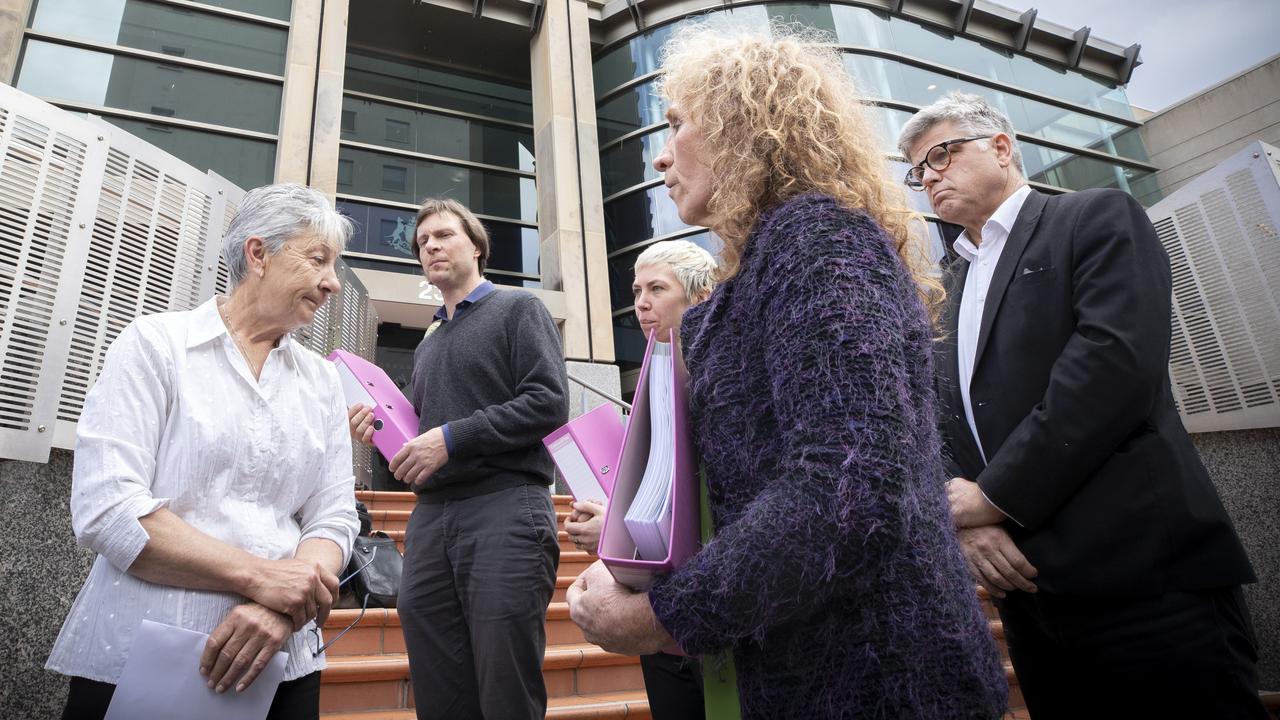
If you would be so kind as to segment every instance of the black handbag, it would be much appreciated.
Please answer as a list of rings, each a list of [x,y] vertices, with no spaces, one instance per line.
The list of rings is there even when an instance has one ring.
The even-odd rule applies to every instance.
[[[373,606],[394,609],[397,601],[403,567],[403,558],[398,549],[395,540],[379,530],[367,537],[357,536],[345,574],[351,577],[350,582],[357,598],[364,602],[366,595],[368,604]]]

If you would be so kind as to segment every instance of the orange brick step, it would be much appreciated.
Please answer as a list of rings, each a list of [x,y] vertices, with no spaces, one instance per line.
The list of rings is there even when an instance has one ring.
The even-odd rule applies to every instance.
[[[551,720],[603,720],[608,719],[649,720],[651,716],[644,690],[606,693],[581,696],[549,698],[546,719]],[[415,720],[415,712],[411,709],[385,710],[321,713],[323,720]]]
[[[407,656],[403,652],[361,655],[336,655],[328,658],[328,666],[322,673],[320,707],[322,713],[401,709],[414,706],[410,687]],[[613,654],[587,642],[549,646],[544,657],[543,673],[549,698],[561,698],[643,690],[643,678],[638,658]]]
[[[358,624],[344,635],[325,652],[328,658],[356,655],[396,654],[405,652],[403,636],[397,609],[369,608]],[[553,602],[548,609],[546,615],[547,642],[548,646],[579,644],[586,643],[580,628],[570,620],[568,605],[563,602]],[[334,638],[360,615],[359,609],[333,610],[324,626],[326,639]]]
[[[586,644],[579,629],[569,619],[565,593],[578,574],[595,560],[595,556],[574,549],[563,530],[558,530],[562,554],[552,602],[547,613],[548,663],[544,668],[555,713],[549,708],[548,717],[566,718],[593,717],[649,717],[647,703],[636,705],[624,699],[621,715],[613,700],[602,700],[610,693],[594,692],[588,695],[601,700],[585,702],[584,690],[598,690],[620,680],[635,683],[638,698],[643,701],[643,684],[635,658],[622,658],[619,665],[611,666],[601,660],[612,655],[593,645]],[[362,622],[330,650],[331,666],[350,656],[365,658],[364,670],[392,672],[405,685],[399,689],[405,703],[412,703],[411,693],[407,688],[407,659],[403,659],[403,640],[396,611],[372,610]],[[412,493],[357,491],[357,497],[367,504],[374,515],[375,529],[381,529],[397,539],[403,552],[403,527],[417,499]],[[1009,661],[1002,623],[986,590],[977,586],[975,590],[1001,654],[1010,688],[1009,720],[1022,720],[1026,713],[1017,678]],[[588,672],[592,673],[585,684],[579,683],[577,674],[584,668],[566,668],[565,648],[590,648],[582,655]],[[392,709],[351,715],[351,720],[398,720],[412,717],[412,711]],[[358,611],[334,611],[325,628],[331,636],[354,619]],[[556,495],[553,499],[560,529],[569,512],[570,497]],[[376,685],[368,690],[370,700],[382,701],[394,695],[389,689]],[[367,658],[386,652],[395,661],[389,666]],[[578,694],[555,695],[553,684],[558,691],[568,690],[570,681]],[[334,677],[354,670],[342,669],[328,675]]]
[[[404,534],[415,500],[412,493],[395,493],[383,491],[357,491],[357,497],[369,507],[372,521],[372,530],[384,532],[396,539],[398,547],[403,554],[404,548]],[[567,496],[553,496],[557,511],[557,538],[562,552],[575,552],[577,549],[562,528],[568,513],[568,503],[572,500]]]
[[[403,534],[406,529],[411,511],[405,510],[377,510],[370,513],[372,517],[372,530],[384,532],[396,538],[403,553]],[[559,529],[557,535],[561,551],[577,551],[565,530]],[[559,527],[563,527],[562,523]]]

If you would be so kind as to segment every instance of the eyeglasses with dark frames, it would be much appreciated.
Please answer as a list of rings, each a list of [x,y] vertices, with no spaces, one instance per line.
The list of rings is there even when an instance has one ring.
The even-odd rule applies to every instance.
[[[931,147],[927,152],[922,163],[911,168],[907,171],[904,183],[913,190],[918,191],[924,190],[923,178],[926,166],[936,172],[942,172],[951,164],[951,155],[950,146],[983,139],[988,139],[993,136],[987,135],[985,136],[974,136],[948,140]]]
[[[314,626],[309,629],[313,640],[313,657],[319,656],[359,623],[365,614],[370,595],[366,592],[362,604],[361,611],[357,618],[329,641],[321,645],[320,627]],[[368,565],[372,563],[376,555],[377,547],[373,546],[368,559],[345,578],[341,579],[339,583],[340,588],[365,569]]]

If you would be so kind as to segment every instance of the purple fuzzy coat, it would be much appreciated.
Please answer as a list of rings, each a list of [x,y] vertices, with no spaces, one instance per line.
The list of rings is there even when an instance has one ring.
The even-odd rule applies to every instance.
[[[679,570],[659,580],[648,594],[657,617],[687,652],[698,654],[734,649],[744,718],[995,719],[1005,710],[1008,690],[1000,660],[964,566],[946,504],[931,371],[931,331],[911,278],[882,228],[864,213],[841,208],[830,197],[809,195],[792,199],[764,213],[743,254],[739,273],[683,317],[682,341],[691,379],[690,410],[698,449],[705,461],[716,537]]]

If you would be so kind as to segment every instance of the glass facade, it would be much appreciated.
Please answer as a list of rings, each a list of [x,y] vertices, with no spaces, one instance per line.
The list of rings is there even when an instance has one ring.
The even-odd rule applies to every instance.
[[[347,252],[352,265],[418,274],[411,227],[418,203],[426,196],[450,196],[477,211],[494,237],[488,275],[496,282],[528,287],[541,286],[531,81],[524,63],[533,49],[523,28],[430,3],[373,4],[349,14],[337,157],[311,157],[326,174],[335,169],[337,201],[360,227]],[[76,112],[91,112],[200,168],[208,168],[247,188],[274,181],[293,0],[32,0],[13,83],[19,88]],[[1049,191],[1116,186],[1152,203],[1160,194],[1123,88],[1112,82],[874,8],[826,3],[768,2],[714,10],[763,31],[774,18],[827,30],[880,127],[883,150],[895,178],[906,172],[893,142],[914,110],[957,88],[983,96],[1008,114],[1018,129],[1027,177]],[[687,238],[713,249],[717,240],[704,229],[682,224],[652,163],[669,135],[657,90],[661,48],[683,21],[663,24],[596,51],[593,66],[607,259],[619,356],[625,364],[637,359],[631,315],[631,265],[646,246],[659,239]],[[924,194],[907,193],[914,209],[929,213]],[[942,233],[931,224],[933,252],[942,254]]]
[[[281,108],[290,1],[172,3],[161,0],[38,0],[33,3],[14,83],[21,90],[76,111],[89,111],[197,167],[211,169],[246,189],[273,181],[276,142]]]
[[[954,89],[981,95],[1009,115],[1019,133],[1026,174],[1031,181],[1067,190],[1114,186],[1144,198],[1156,183],[1122,86],[876,10],[845,5],[770,3],[728,9],[735,22],[765,30],[772,18],[827,30],[844,54],[846,67],[880,123],[884,150],[894,178],[904,176],[908,165],[897,159],[896,139],[912,112],[901,108],[925,106]],[[641,360],[644,343],[632,318],[631,286],[634,260],[650,242],[675,236],[715,240],[702,230],[681,223],[652,162],[666,141],[665,107],[656,90],[661,48],[682,21],[652,29],[601,51],[593,62],[598,129],[616,350],[619,362],[629,366]],[[941,227],[930,221],[930,251],[936,261],[945,253]],[[924,193],[907,193],[913,208],[923,213],[931,212]]]
[[[532,125],[532,101],[530,87],[352,49],[347,58],[337,182],[339,206],[356,221],[357,231],[347,251],[361,254],[359,267],[422,274],[413,249],[415,209],[425,197],[440,196],[454,198],[481,216],[490,234],[491,250],[486,274],[493,282],[523,287],[541,287]]]
[[[40,0],[35,5],[30,27],[34,30],[71,37],[276,75],[283,75],[288,32],[281,28],[249,23],[214,14],[193,12],[189,9],[146,0]]]

